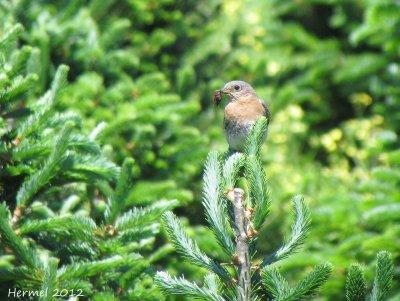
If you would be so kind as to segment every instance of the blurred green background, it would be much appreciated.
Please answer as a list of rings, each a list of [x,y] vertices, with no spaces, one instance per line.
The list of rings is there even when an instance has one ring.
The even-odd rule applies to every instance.
[[[145,205],[163,198],[179,200],[180,206],[176,211],[190,228],[189,234],[199,241],[202,248],[215,257],[223,256],[205,225],[200,192],[202,168],[207,153],[212,149],[227,150],[222,127],[222,110],[213,106],[211,93],[229,80],[242,79],[252,84],[258,93],[270,106],[272,113],[270,133],[262,152],[273,201],[272,212],[258,243],[263,253],[273,252],[288,231],[290,218],[290,198],[297,193],[304,194],[312,212],[311,234],[302,250],[284,262],[282,270],[294,280],[321,260],[329,260],[334,266],[334,273],[320,295],[323,300],[343,300],[345,269],[355,261],[365,264],[368,278],[371,284],[373,259],[379,250],[390,250],[395,260],[395,281],[392,300],[400,300],[399,267],[400,239],[400,154],[398,137],[400,129],[400,3],[394,0],[257,0],[241,1],[219,0],[186,1],[156,0],[1,1],[1,29],[19,21],[26,28],[22,41],[37,48],[41,63],[38,67],[39,81],[34,88],[39,95],[47,88],[58,64],[70,65],[69,82],[58,109],[79,112],[84,118],[83,131],[88,132],[103,120],[108,124],[100,139],[104,151],[119,165],[128,155],[135,159],[135,185],[128,200],[128,204]],[[171,251],[155,267],[196,280],[203,276],[203,271],[181,261],[175,252]],[[156,248],[167,243],[162,235],[157,239]]]

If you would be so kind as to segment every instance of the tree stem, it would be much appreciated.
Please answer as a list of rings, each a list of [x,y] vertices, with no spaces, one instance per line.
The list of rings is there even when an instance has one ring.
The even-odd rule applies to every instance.
[[[12,224],[13,226],[17,224],[19,220],[22,216],[25,210],[25,206],[23,205],[19,206],[17,206],[14,211],[13,213],[12,220]]]
[[[251,301],[251,284],[250,265],[249,252],[247,232],[249,229],[249,222],[247,218],[245,213],[244,196],[244,191],[238,187],[233,190],[233,199],[234,209],[235,223],[236,245],[236,253],[238,261],[237,265],[238,269],[238,278],[237,295],[239,301]]]

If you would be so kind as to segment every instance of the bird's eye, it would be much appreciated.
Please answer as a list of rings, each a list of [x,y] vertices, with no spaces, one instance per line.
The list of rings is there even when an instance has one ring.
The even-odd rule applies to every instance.
[[[240,85],[235,85],[234,88],[235,91],[239,91],[240,89]]]

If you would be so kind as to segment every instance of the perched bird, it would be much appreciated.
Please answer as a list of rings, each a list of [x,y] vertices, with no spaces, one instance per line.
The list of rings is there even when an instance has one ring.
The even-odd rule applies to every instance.
[[[220,103],[224,94],[229,96],[229,102],[226,106],[224,112],[224,126],[227,140],[229,145],[232,150],[241,152],[244,151],[245,142],[247,137],[250,132],[253,125],[259,117],[264,116],[270,119],[270,112],[268,106],[257,95],[251,85],[243,81],[235,80],[227,83],[225,85],[222,89],[216,91],[214,95],[214,100],[217,105]]]

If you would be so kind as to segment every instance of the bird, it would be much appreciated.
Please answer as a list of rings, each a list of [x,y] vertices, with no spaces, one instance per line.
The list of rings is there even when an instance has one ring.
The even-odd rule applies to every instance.
[[[226,83],[223,88],[214,92],[214,101],[218,106],[221,102],[223,95],[228,95],[229,101],[224,110],[224,128],[227,141],[231,150],[239,152],[244,152],[246,140],[255,122],[262,116],[266,117],[268,122],[269,122],[271,115],[268,105],[259,97],[253,87],[247,82],[240,80],[234,80]],[[267,138],[265,134],[264,139]]]

